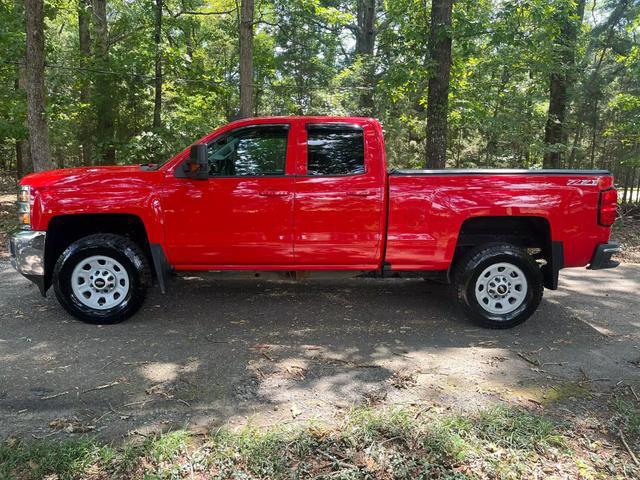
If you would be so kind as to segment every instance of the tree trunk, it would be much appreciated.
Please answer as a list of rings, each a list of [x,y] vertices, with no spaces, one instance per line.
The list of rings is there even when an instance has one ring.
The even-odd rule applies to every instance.
[[[623,187],[622,204],[626,204],[628,196],[630,179],[630,173],[631,169],[632,168],[628,167],[626,169],[624,178],[623,183]]]
[[[18,138],[15,143],[16,163],[16,176],[18,180],[31,171],[32,163],[29,148],[29,144],[28,139]],[[21,96],[25,94],[26,86],[26,69],[24,65],[24,57],[23,64],[18,67],[17,72],[17,77],[15,81],[15,88],[17,95]],[[23,0],[15,0],[14,5],[14,9],[15,15],[23,21],[24,11],[24,4]],[[28,125],[25,117],[23,123],[26,132],[28,130]]]
[[[59,148],[54,148],[54,156],[57,169],[58,168],[64,168],[65,166],[65,155],[63,149],[58,147]]]
[[[18,138],[15,143],[16,159],[16,176],[18,180],[31,171],[32,165],[28,139]],[[15,83],[15,89],[20,95],[25,92],[26,78],[26,69],[22,64],[18,69],[18,77]],[[26,130],[28,131],[28,124],[25,118],[24,123],[23,121]]]
[[[452,42],[451,31],[452,9],[454,0],[432,0],[430,41],[429,46],[430,56],[428,94],[427,104],[426,153],[426,162],[427,168],[435,169],[444,168],[446,164],[447,135],[448,97],[450,79]]]
[[[566,90],[567,88],[565,75],[561,73],[552,73],[550,77],[549,90],[549,102],[548,115],[545,127],[545,138],[544,140],[546,148],[543,161],[544,168],[560,168],[562,156],[561,148],[566,111]]]
[[[115,113],[114,102],[116,98],[113,91],[113,82],[111,76],[107,73],[110,69],[108,30],[106,6],[106,0],[93,0],[93,20],[95,36],[94,49],[95,64],[97,72],[95,76],[95,89],[94,93],[97,122],[97,130],[96,134],[99,153],[99,163],[104,165],[109,164],[115,164],[116,157],[115,144]]]
[[[162,51],[161,44],[162,18],[163,0],[156,0],[154,41],[155,43],[155,79],[154,83],[155,87],[154,112],[153,119],[153,125],[154,129],[159,129],[161,125],[162,97],[163,78],[162,69]]]
[[[376,0],[357,0],[357,15],[356,38],[355,52],[357,57],[361,58],[363,69],[363,85],[365,88],[360,92],[359,100],[360,114],[371,116],[375,115],[374,107],[375,64],[373,56],[375,52],[376,30],[375,24],[376,14]]]
[[[592,120],[592,130],[591,132],[592,134],[590,152],[590,167],[592,170],[595,166],[595,154],[597,139],[598,118],[599,114],[599,99],[595,99]]]
[[[239,30],[239,44],[240,56],[239,63],[240,91],[240,118],[250,117],[254,113],[253,72],[253,42],[254,20],[254,0],[242,0]]]
[[[582,117],[579,111],[577,118],[577,122],[576,131],[574,135],[574,139],[573,143],[567,163],[566,167],[570,169],[574,167],[577,156],[577,151],[581,141],[583,128],[582,123]]]
[[[33,164],[34,171],[48,170],[54,168],[51,159],[49,141],[49,134],[45,116],[44,51],[44,9],[43,0],[25,0],[26,22],[26,82],[27,104],[27,119],[29,135],[29,143]]]
[[[16,159],[16,178],[19,180],[27,174],[31,172],[32,165],[29,142],[23,139],[17,139],[15,143]]]
[[[498,86],[496,94],[496,99],[492,116],[492,121],[486,149],[486,165],[490,167],[497,152],[499,137],[499,132],[496,126],[497,120],[501,110],[503,97],[502,93],[510,79],[510,75],[507,68],[503,67],[501,76],[501,80]]]
[[[15,143],[16,170],[16,177],[18,181],[22,178],[21,170],[24,162],[23,159],[23,146],[24,140],[16,140]]]
[[[575,77],[574,72],[578,31],[582,23],[585,5],[585,0],[578,0],[575,12],[566,12],[563,16],[557,54],[559,61],[550,75],[549,86],[549,105],[547,119],[545,127],[545,142],[546,150],[544,155],[543,164],[545,168],[560,168],[563,156],[563,143],[566,139],[566,128],[565,124],[567,107],[569,102],[569,91]]]
[[[631,168],[630,166],[629,168],[631,171],[631,180],[628,184],[632,187],[631,188],[629,192],[629,203],[634,204],[635,200],[636,172],[636,167]]]
[[[191,63],[193,60],[193,47],[192,30],[192,26],[190,22],[189,24],[183,27],[183,31],[185,38],[186,53],[189,60]],[[191,66],[190,63],[187,69],[190,69]]]
[[[183,22],[181,27],[183,32],[187,56],[190,62],[193,60],[193,45],[194,23],[191,18],[186,18]],[[188,10],[189,8],[187,5],[185,0],[181,0],[181,4],[182,10]],[[188,64],[187,69],[189,70],[192,64]]]
[[[91,98],[89,77],[86,72],[82,72],[82,76],[80,90],[80,101],[83,106],[83,112],[79,132],[79,138],[81,149],[81,161],[82,165],[90,165],[92,160],[93,153],[92,134],[92,125],[91,116],[88,108]],[[89,63],[91,52],[90,19],[91,0],[79,0],[78,9],[79,49],[85,68]]]

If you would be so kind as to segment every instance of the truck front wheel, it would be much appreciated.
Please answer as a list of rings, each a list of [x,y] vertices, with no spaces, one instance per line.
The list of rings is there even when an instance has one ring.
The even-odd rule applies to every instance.
[[[56,296],[61,305],[75,317],[85,322],[95,324],[112,324],[120,322],[128,318],[138,310],[144,301],[146,290],[151,278],[149,266],[145,255],[137,244],[122,236],[111,234],[95,234],[83,238],[71,244],[58,259],[54,268],[53,283]]]
[[[509,328],[522,323],[532,315],[539,305],[543,294],[543,279],[540,268],[533,258],[523,250],[513,245],[502,243],[481,245],[467,253],[459,262],[454,273],[458,299],[466,314],[477,323],[484,327],[497,329]]]

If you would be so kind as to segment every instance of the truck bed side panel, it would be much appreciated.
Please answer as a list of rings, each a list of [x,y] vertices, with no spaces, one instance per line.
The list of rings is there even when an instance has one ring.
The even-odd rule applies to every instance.
[[[453,257],[461,226],[468,218],[486,216],[531,216],[545,218],[550,226],[551,240],[564,242],[564,267],[583,266],[589,263],[596,245],[608,241],[609,228],[597,225],[597,215],[599,192],[597,182],[608,174],[565,171],[561,173],[536,174],[522,173],[476,173],[455,174],[415,172],[403,172],[397,175],[391,174],[389,178],[389,211],[386,262],[395,270],[447,270]],[[588,180],[595,185],[574,185],[581,180]]]

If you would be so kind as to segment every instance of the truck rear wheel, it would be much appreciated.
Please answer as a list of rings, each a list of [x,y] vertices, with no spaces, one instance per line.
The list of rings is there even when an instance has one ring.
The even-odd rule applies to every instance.
[[[137,244],[122,236],[110,234],[95,234],[83,238],[70,245],[58,259],[54,268],[53,285],[57,299],[66,310],[81,321],[94,324],[112,324],[120,322],[128,318],[136,312],[142,304],[151,278],[149,266],[146,257]]]
[[[523,250],[513,245],[501,243],[483,245],[475,248],[466,254],[457,265],[455,275],[458,299],[467,316],[483,327],[499,329],[512,327],[525,321],[533,314],[539,305],[543,294],[543,276],[536,261]]]

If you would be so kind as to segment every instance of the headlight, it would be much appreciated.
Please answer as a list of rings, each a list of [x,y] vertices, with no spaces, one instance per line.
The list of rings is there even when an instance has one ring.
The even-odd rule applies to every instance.
[[[18,204],[18,220],[20,228],[27,230],[31,228],[30,209],[30,186],[24,185],[19,187],[17,206]]]

